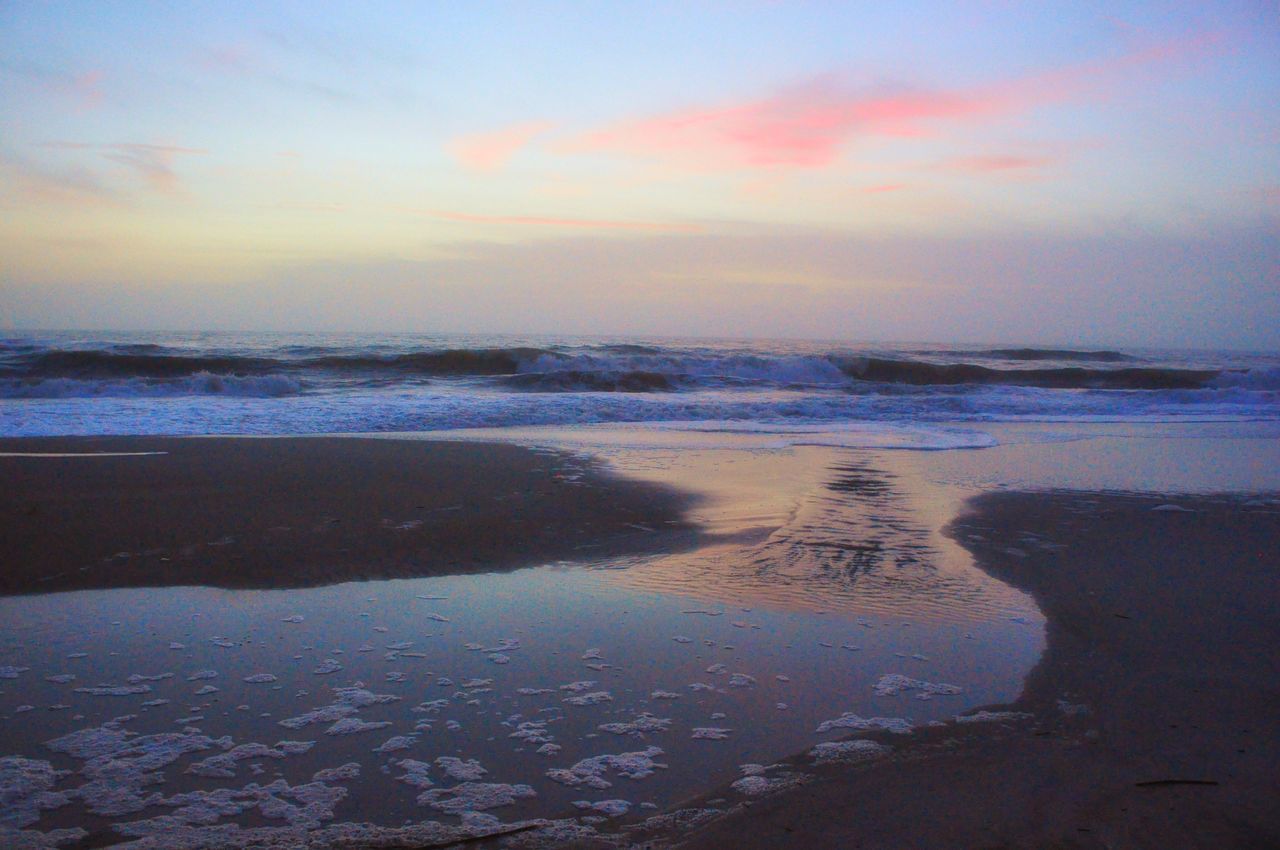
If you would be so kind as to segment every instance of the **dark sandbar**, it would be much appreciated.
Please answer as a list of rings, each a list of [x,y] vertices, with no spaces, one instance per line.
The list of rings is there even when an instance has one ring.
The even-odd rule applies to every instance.
[[[0,453],[164,453],[132,456],[0,457],[0,594],[139,586],[200,585],[243,588],[298,587],[361,579],[423,576],[511,568],[563,559],[575,560],[672,548],[681,542],[668,532],[689,530],[681,518],[689,498],[658,486],[619,479],[584,460],[509,445],[331,437],[277,439],[109,437],[0,439]]]
[[[950,531],[990,573],[1033,594],[1047,617],[1048,647],[1016,704],[988,709],[1031,713],[1032,719],[928,728],[910,738],[884,738],[897,749],[893,757],[859,768],[818,768],[819,781],[762,801],[710,824],[681,846],[704,848],[807,848],[1280,847],[1280,552],[1280,503],[1239,498],[1158,499],[1107,494],[1001,494],[980,497]],[[1172,500],[1192,512],[1151,510]],[[724,788],[712,795],[736,798]]]

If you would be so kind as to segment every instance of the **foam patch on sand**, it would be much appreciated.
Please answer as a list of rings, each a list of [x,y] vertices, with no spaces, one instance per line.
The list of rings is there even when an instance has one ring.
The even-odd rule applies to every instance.
[[[603,791],[613,785],[604,776],[611,771],[624,778],[638,780],[652,775],[656,769],[666,769],[667,765],[654,762],[655,757],[663,755],[665,751],[655,746],[651,746],[642,751],[618,754],[604,754],[581,760],[568,769],[558,768],[547,771],[545,775],[552,780],[571,787],[584,786]]]
[[[594,812],[607,818],[614,818],[627,814],[632,805],[629,801],[618,799],[612,799],[594,802],[582,800],[573,802],[572,805],[580,810]]]
[[[41,811],[55,809],[70,803],[72,799],[65,793],[52,791],[53,787],[66,772],[57,772],[49,762],[11,756],[0,759],[0,825],[12,828],[29,826],[39,820]]]
[[[97,696],[127,696],[148,693],[153,690],[149,684],[115,685],[101,684],[97,686],[76,688],[74,692]]]
[[[397,781],[403,782],[419,789],[431,788],[434,784],[429,775],[431,764],[427,762],[413,759],[403,759],[393,763],[406,772],[402,776],[396,777]]]
[[[647,733],[666,731],[672,723],[672,718],[659,718],[647,713],[642,713],[633,720],[626,722],[616,722],[599,725],[597,729],[614,734],[642,736]]]
[[[728,738],[732,731],[732,729],[716,727],[697,727],[692,729],[691,739],[698,740],[722,740]]]
[[[416,800],[421,805],[426,805],[448,814],[460,815],[466,812],[475,812],[514,804],[517,800],[537,797],[536,793],[531,786],[523,784],[516,785],[492,783],[465,782],[448,788],[433,788],[423,792]]]
[[[983,710],[972,714],[955,716],[955,722],[961,724],[969,724],[989,722],[999,722],[1012,721],[1032,718],[1034,715],[1025,712],[1007,711],[987,711]]]
[[[269,747],[260,743],[247,743],[235,746],[225,752],[193,763],[187,768],[187,772],[196,775],[214,778],[233,778],[236,774],[239,761],[262,758],[282,759],[291,754],[284,749]],[[301,751],[309,750],[312,742],[305,742],[306,746]]]
[[[334,819],[334,806],[348,795],[347,789],[314,782],[291,786],[287,781],[281,779],[264,786],[253,783],[240,789],[199,790],[166,797],[155,795],[148,804],[174,808],[173,814],[143,820],[113,824],[115,831],[129,837],[164,836],[173,830],[192,825],[212,825],[220,819],[255,810],[263,817],[270,820],[283,820],[293,827],[306,830],[320,827],[323,821]]]
[[[144,795],[143,788],[164,781],[160,771],[186,754],[218,747],[231,748],[230,738],[215,740],[192,728],[180,733],[162,733],[150,735],[137,735],[122,729],[117,721],[102,726],[78,731],[46,743],[48,748],[86,761],[78,772],[88,780],[78,787],[65,792],[68,796],[80,799],[90,812],[107,817],[115,817],[140,811],[150,805],[157,805],[162,798],[159,794]]]
[[[336,767],[322,769],[312,774],[312,781],[326,783],[347,781],[358,779],[361,774],[361,764],[354,762],[349,762]]]
[[[509,738],[521,740],[528,744],[546,744],[554,741],[554,737],[547,729],[547,721],[524,721],[519,723],[515,731],[509,734]]]
[[[842,763],[859,763],[884,757],[892,751],[892,747],[868,740],[822,742],[809,751],[809,755],[817,764]]]
[[[14,829],[0,823],[0,845],[10,850],[47,850],[78,842],[88,836],[87,832],[81,828],[51,830],[47,832]]]
[[[334,689],[335,699],[333,703],[312,710],[301,715],[278,721],[279,725],[292,729],[299,729],[308,725],[324,723],[333,723],[348,717],[363,708],[373,705],[384,704],[401,700],[399,696],[387,694],[375,694],[358,683],[352,687]]]
[[[364,721],[358,718],[347,717],[337,721],[325,730],[324,734],[332,736],[357,734],[384,728],[392,725],[390,721]]]
[[[372,751],[381,754],[401,751],[410,748],[417,740],[416,736],[410,735],[408,736],[394,736],[384,742],[379,746]]]
[[[958,686],[940,683],[933,683],[907,677],[900,674],[888,674],[881,677],[874,686],[874,693],[878,696],[896,695],[906,691],[918,691],[915,698],[925,700],[930,699],[936,695],[956,695],[962,693],[963,689]]]
[[[913,724],[909,720],[902,718],[890,718],[882,717],[864,718],[856,714],[846,712],[836,719],[824,721],[816,728],[816,733],[823,733],[836,729],[850,729],[858,731],[877,730],[883,730],[897,734],[908,734],[914,729]]]
[[[435,759],[435,764],[443,770],[450,778],[462,782],[473,782],[482,778],[488,771],[475,759],[464,761],[456,757],[442,756]]]

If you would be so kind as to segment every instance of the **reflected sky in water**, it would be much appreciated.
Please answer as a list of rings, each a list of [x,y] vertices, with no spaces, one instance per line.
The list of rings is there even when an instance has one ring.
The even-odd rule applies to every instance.
[[[699,490],[708,496],[695,511],[715,540],[704,550],[675,555],[545,566],[508,573],[345,584],[304,590],[262,591],[180,588],[80,592],[0,599],[0,664],[32,668],[0,683],[0,752],[47,760],[66,770],[82,763],[47,749],[42,742],[131,713],[126,729],[143,734],[195,726],[208,735],[270,745],[282,739],[318,741],[307,754],[241,762],[233,779],[211,779],[183,773],[204,752],[185,757],[164,771],[163,793],[272,781],[307,782],[316,770],[355,761],[363,766],[336,818],[390,825],[445,816],[414,802],[417,790],[395,780],[394,761],[452,756],[480,761],[487,782],[531,784],[539,796],[492,812],[504,818],[573,816],[572,801],[617,798],[664,808],[739,775],[738,764],[772,762],[842,734],[815,734],[817,726],[846,712],[927,721],[948,718],[971,707],[1012,700],[1043,647],[1043,621],[1029,599],[977,571],[965,551],[939,532],[966,490],[937,484],[890,454],[822,448],[614,449],[604,455],[618,470]],[[614,777],[608,790],[563,787],[544,775],[592,756],[641,750],[661,746],[666,768],[643,780]],[[390,726],[347,736],[324,735],[327,724],[287,730],[278,721],[333,702],[333,689],[357,683],[400,700],[361,709],[359,719]],[[962,694],[919,700],[910,693],[877,697],[874,683],[889,673],[963,687]],[[77,804],[45,814],[37,828],[110,826]],[[97,697],[74,689],[167,673],[144,694]],[[543,721],[561,751],[549,756],[510,734],[529,720]],[[646,711],[671,723],[644,735],[612,734],[600,725],[633,720]],[[565,685],[587,681],[610,697],[596,705],[573,705]],[[427,721],[406,750],[386,755],[373,749]],[[701,726],[731,730],[722,741],[692,738]],[[115,821],[148,818],[168,811],[150,809]],[[342,666],[335,673],[315,673],[328,658]],[[278,677],[273,683],[242,681],[261,672]],[[199,670],[217,670],[216,679],[189,681]],[[74,673],[74,682],[50,682],[44,677]],[[435,769],[437,786],[450,781]]]

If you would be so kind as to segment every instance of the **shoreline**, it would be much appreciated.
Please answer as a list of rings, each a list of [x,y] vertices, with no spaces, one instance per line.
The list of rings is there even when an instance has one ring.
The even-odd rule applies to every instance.
[[[1016,701],[984,710],[1021,714],[998,721],[919,729],[907,739],[882,733],[858,736],[895,747],[891,756],[859,766],[816,767],[803,755],[786,761],[817,776],[763,799],[746,799],[723,787],[687,803],[695,809],[720,796],[736,803],[722,816],[667,841],[681,848],[762,847],[1268,847],[1280,844],[1280,780],[1273,771],[1280,754],[1280,629],[1273,610],[1280,569],[1280,500],[1242,496],[1157,497],[1106,492],[991,492],[972,498],[947,531],[973,553],[981,570],[1032,595],[1047,618],[1048,645]]]
[[[0,439],[0,525],[1,595],[110,588],[201,584],[229,588],[292,588],[351,581],[508,570],[547,562],[673,551],[693,544],[698,534],[684,514],[697,501],[693,495],[612,474],[597,463],[579,457],[500,444],[325,436],[321,437],[85,437]]]

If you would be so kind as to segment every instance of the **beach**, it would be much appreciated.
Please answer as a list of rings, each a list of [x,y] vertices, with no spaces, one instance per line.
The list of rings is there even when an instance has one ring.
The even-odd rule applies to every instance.
[[[1280,840],[1280,782],[1274,769],[1280,750],[1280,627],[1275,615],[1280,575],[1280,501],[1242,496],[1175,498],[1080,492],[999,493],[976,499],[949,531],[974,552],[982,569],[1032,594],[1047,617],[1048,648],[1015,702],[982,709],[1007,716],[978,724],[953,723],[922,731],[907,742],[878,734],[894,753],[856,768],[818,768],[817,780],[738,810],[676,844],[682,847],[1152,847],[1274,847]]]
[[[327,437],[38,437],[0,441],[6,582],[0,601],[0,831],[11,846],[74,848],[417,847],[483,839],[511,847],[1260,847],[1274,845],[1280,663],[1274,611],[1280,520],[1273,425],[1030,425],[952,428],[929,439],[990,447],[922,452],[869,431],[866,446],[789,444],[770,434],[571,427]]]
[[[0,538],[0,593],[47,592],[76,589],[200,584],[228,588],[302,587],[342,581],[432,575],[509,568],[575,557],[589,547],[594,554],[619,554],[672,543],[684,505],[680,495],[659,487],[609,477],[585,459],[531,451],[514,446],[325,437],[254,439],[97,438],[0,439],[0,509],[6,533]]]

